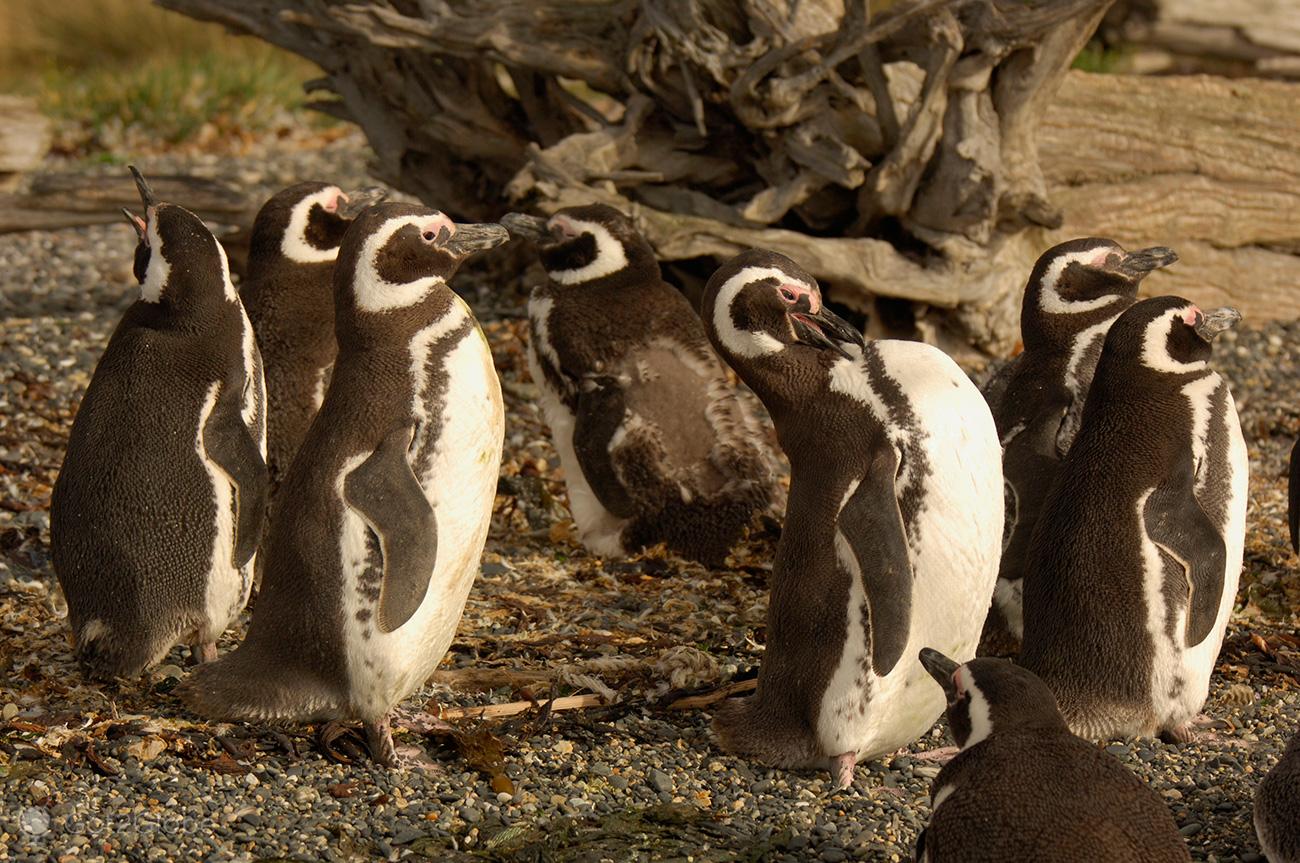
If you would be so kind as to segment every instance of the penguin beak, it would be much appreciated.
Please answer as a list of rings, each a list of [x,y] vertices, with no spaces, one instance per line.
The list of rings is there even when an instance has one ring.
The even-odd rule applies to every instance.
[[[523,213],[512,212],[507,214],[500,220],[500,224],[505,227],[511,238],[520,238],[534,242],[538,242],[548,238],[547,219]]]
[[[790,309],[788,313],[793,323],[796,336],[801,343],[820,349],[830,349],[849,359],[853,357],[841,346],[845,344],[853,344],[861,348],[865,346],[864,337],[857,329],[832,312],[823,303],[817,312],[811,312],[811,297],[803,296]]]
[[[145,210],[147,218],[149,209],[156,206],[158,202],[152,190],[143,176],[140,172],[133,164],[128,167],[133,178]]]
[[[928,673],[939,683],[944,690],[948,703],[952,704],[959,698],[954,677],[959,665],[938,651],[928,648],[922,648],[919,653],[919,660]]]
[[[140,243],[148,245],[146,221],[132,213],[128,208],[122,207],[121,211],[134,228]]]
[[[372,186],[362,188],[343,194],[336,211],[339,217],[348,220],[354,219],[369,207],[379,203],[387,197],[388,191],[382,187]]]
[[[1238,310],[1230,307],[1223,307],[1201,314],[1194,326],[1197,335],[1207,342],[1213,342],[1216,337],[1225,331],[1234,327],[1241,320],[1242,316]]]
[[[1117,266],[1118,271],[1129,278],[1135,280],[1140,280],[1153,270],[1167,266],[1174,263],[1178,260],[1178,256],[1172,249],[1165,247],[1153,247],[1127,253]]]
[[[493,248],[506,242],[511,237],[506,228],[497,223],[469,224],[457,223],[455,232],[451,236],[438,242],[441,246],[460,260],[476,252]]]

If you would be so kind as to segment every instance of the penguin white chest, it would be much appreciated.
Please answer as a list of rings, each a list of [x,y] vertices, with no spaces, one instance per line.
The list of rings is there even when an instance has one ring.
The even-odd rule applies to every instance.
[[[378,718],[400,699],[422,685],[441,660],[453,638],[479,565],[491,518],[503,442],[504,414],[499,384],[486,340],[474,324],[465,329],[434,325],[412,339],[412,366],[417,403],[411,407],[418,431],[407,453],[432,452],[417,478],[436,519],[436,561],[424,596],[413,616],[390,632],[380,631],[367,611],[374,608],[359,588],[367,566],[369,528],[357,513],[345,507],[340,543],[344,585],[344,626],[350,694],[357,715]],[[350,459],[336,482],[341,496],[345,477],[368,453]],[[459,321],[472,320],[465,309]],[[421,398],[424,393],[438,393],[430,399]],[[456,341],[449,348],[444,339]]]

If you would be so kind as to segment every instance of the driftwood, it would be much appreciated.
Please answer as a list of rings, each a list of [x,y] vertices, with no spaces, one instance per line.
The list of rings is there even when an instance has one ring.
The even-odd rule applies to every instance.
[[[871,16],[868,3],[833,0],[381,0],[350,3],[276,0],[159,0],[161,5],[267,39],[310,58],[326,71],[319,108],[358,121],[375,149],[379,178],[464,217],[495,217],[514,205],[546,210],[578,201],[606,200],[632,212],[664,259],[716,258],[758,244],[791,253],[823,280],[833,298],[868,308],[877,294],[945,307],[963,306],[972,338],[989,345],[1007,342],[1006,326],[978,314],[1023,276],[1001,263],[999,249],[1029,226],[1059,226],[1061,213],[1048,199],[1034,146],[1036,125],[1057,84],[1111,0],[902,0]]]
[[[1136,10],[1113,37],[1115,42],[1140,49],[1134,61],[1145,71],[1218,71],[1239,75],[1300,79],[1300,8],[1291,0],[1143,0],[1144,9]]]
[[[90,178],[81,173],[38,173],[24,176],[17,192],[0,195],[0,233],[23,230],[50,229],[116,222],[124,220],[119,208],[126,207],[138,212],[140,205],[139,193],[128,174]],[[181,204],[206,220],[220,224],[250,225],[259,204],[231,184],[215,180],[176,175],[150,175],[149,180],[159,199]]]

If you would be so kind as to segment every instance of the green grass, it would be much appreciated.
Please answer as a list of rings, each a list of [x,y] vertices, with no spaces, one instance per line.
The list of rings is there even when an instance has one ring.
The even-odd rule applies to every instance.
[[[1073,62],[1072,68],[1088,72],[1109,74],[1122,73],[1128,71],[1132,51],[1124,47],[1112,48],[1106,48],[1096,41],[1092,41],[1082,49]]]
[[[154,7],[146,0],[86,0],[34,3],[29,0],[0,0],[0,89],[34,96],[45,111],[82,132],[82,146],[92,152],[113,136],[129,135],[165,145],[251,134],[302,122],[303,82],[322,73],[308,61],[254,39],[232,36],[219,26],[199,22]],[[312,113],[312,124],[328,124],[329,119]]]

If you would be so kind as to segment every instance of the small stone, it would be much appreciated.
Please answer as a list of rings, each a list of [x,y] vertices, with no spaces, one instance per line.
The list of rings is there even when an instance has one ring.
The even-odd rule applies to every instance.
[[[647,777],[651,786],[661,793],[672,793],[675,787],[672,779],[664,772],[656,768],[651,768],[647,773]]]
[[[49,831],[50,823],[50,817],[48,813],[43,807],[29,806],[24,809],[20,815],[19,822],[21,829],[26,833],[33,836],[43,835]]]
[[[465,822],[472,824],[480,822],[483,817],[483,813],[476,807],[469,805],[463,805],[457,812]]]
[[[1190,837],[1195,835],[1201,831],[1203,825],[1198,822],[1191,822],[1179,828],[1180,834],[1184,837]]]
[[[820,855],[820,859],[826,863],[843,863],[847,858],[847,854],[842,849],[831,847],[823,850]]]
[[[561,754],[569,754],[573,752],[574,747],[572,742],[567,740],[560,740],[553,747],[554,751]]]
[[[17,704],[10,702],[4,705],[2,709],[0,709],[0,716],[4,721],[8,721],[17,716],[19,712],[19,708]]]
[[[256,787],[261,784],[259,779],[252,773],[244,774],[243,783],[249,787]]]

